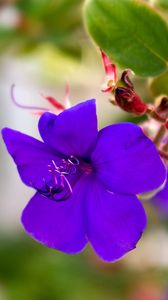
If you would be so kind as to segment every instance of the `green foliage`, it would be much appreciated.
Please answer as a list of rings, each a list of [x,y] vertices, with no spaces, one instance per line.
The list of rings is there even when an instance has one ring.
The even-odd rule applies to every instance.
[[[91,263],[94,259],[83,255],[73,256],[69,256],[42,246],[28,239],[26,240],[21,239],[9,240],[5,240],[1,239],[0,244],[0,283],[7,288],[6,292],[10,300],[41,300],[45,299],[50,300],[54,299],[61,300],[65,300],[78,299],[83,300],[88,299],[93,299],[100,300],[109,299],[121,300],[126,291],[127,287],[132,284],[132,279],[127,276],[126,271],[123,275],[116,271],[111,277],[111,274],[107,272],[100,272],[99,267]],[[121,299],[119,296],[122,294]]]
[[[161,7],[165,9],[168,9],[168,0],[155,0],[156,4]]]
[[[17,39],[17,35],[15,31],[16,30],[13,30],[5,28],[0,28],[0,51],[3,51],[10,46],[11,41],[13,41],[16,37]]]
[[[96,43],[116,62],[123,67],[130,68],[137,74],[144,76],[152,76],[157,75],[163,72],[167,69],[168,53],[168,26],[159,14],[142,2],[134,0],[87,0],[85,4],[85,22],[90,34]]]
[[[156,96],[163,95],[163,94],[168,96],[168,72],[166,72],[161,75],[153,79],[150,85],[151,90],[153,95]]]
[[[85,34],[82,25],[82,17],[81,8],[82,0],[50,0],[52,1],[44,0],[17,0],[15,6],[20,14],[21,18],[20,22],[15,29],[11,29],[7,30],[9,33],[5,39],[6,39],[10,33],[12,36],[12,40],[8,39],[8,43],[4,45],[4,41],[1,37],[1,31],[5,29],[0,28],[0,50],[5,50],[5,47],[1,46],[11,47],[16,50],[20,53],[24,53],[29,52],[35,50],[39,46],[46,43],[51,44],[58,48],[60,50],[72,56],[80,57],[81,53],[81,41]]]
[[[66,255],[57,251],[52,250],[40,245],[28,238],[26,239],[19,238],[11,239],[8,238],[4,239],[1,236],[0,241],[0,299],[13,300],[73,300],[90,300],[94,299],[99,300],[109,300],[113,299],[117,300],[130,299],[129,294],[130,290],[137,284],[144,281],[150,276],[151,279],[156,280],[162,284],[167,281],[167,272],[160,272],[165,279],[161,279],[158,271],[153,271],[149,274],[143,272],[131,271],[124,269],[120,263],[109,265],[96,260],[95,256],[92,256],[90,252],[74,256]],[[5,297],[1,299],[1,289],[3,286]]]

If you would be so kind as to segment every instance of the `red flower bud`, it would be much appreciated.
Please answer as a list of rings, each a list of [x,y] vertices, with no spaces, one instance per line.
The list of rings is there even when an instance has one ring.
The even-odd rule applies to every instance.
[[[123,87],[117,87],[115,90],[115,98],[116,102],[120,108],[121,108],[125,111],[136,115],[142,115],[145,113],[146,113],[148,107],[147,104],[142,101],[140,97],[136,94],[134,90]]]

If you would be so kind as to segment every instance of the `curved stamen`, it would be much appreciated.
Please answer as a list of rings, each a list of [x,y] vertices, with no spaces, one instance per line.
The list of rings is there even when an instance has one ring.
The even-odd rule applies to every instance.
[[[79,160],[75,157],[71,155],[66,161],[66,159],[62,159],[62,164],[59,168],[59,170],[62,174],[66,175],[71,174],[71,175],[76,173],[77,168],[76,168],[79,164]]]
[[[33,106],[25,105],[18,103],[14,94],[14,90],[16,86],[15,84],[12,84],[11,89],[11,97],[12,101],[14,104],[16,106],[23,109],[28,109],[42,111],[47,111],[45,112],[49,111],[49,109],[42,107]]]
[[[45,196],[57,202],[58,201],[62,201],[67,199],[71,196],[73,191],[70,183],[66,176],[67,175],[72,175],[76,174],[77,170],[77,166],[78,166],[80,162],[79,161],[76,157],[71,155],[68,159],[62,159],[62,163],[58,166],[54,160],[52,160],[52,163],[48,165],[48,170],[52,177],[51,178],[48,182],[44,179],[43,178],[44,184],[44,185],[42,189],[37,191]],[[59,197],[60,194],[60,199]]]
[[[69,159],[68,157],[68,162],[73,165],[79,165],[79,161],[75,156],[71,155]]]
[[[62,111],[66,109],[65,106],[53,97],[51,96],[46,96],[42,95],[42,97],[46,100],[55,108]]]
[[[66,182],[70,192],[71,195],[72,193],[72,188],[67,178],[63,175],[63,177]]]

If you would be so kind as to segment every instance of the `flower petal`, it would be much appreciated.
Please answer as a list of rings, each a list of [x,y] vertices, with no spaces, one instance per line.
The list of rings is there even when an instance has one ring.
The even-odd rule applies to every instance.
[[[97,182],[92,185],[92,189],[90,189],[90,196],[88,200],[88,224],[87,231],[88,239],[97,254],[103,259],[110,262],[114,261],[120,258],[129,251],[135,248],[137,243],[141,236],[146,226],[146,217],[145,212],[141,204],[138,199],[134,196],[130,195],[124,195],[114,194],[105,190],[103,186],[102,186]]]
[[[3,138],[7,147],[8,151],[13,158],[17,166],[20,175],[23,182],[29,186],[39,189],[45,184],[43,179],[48,180],[51,175],[48,170],[48,165],[51,164],[52,160],[56,162],[60,161],[59,157],[55,155],[54,151],[50,150],[48,146],[34,138],[14,130],[5,127],[2,131]]]
[[[167,175],[167,180],[164,187],[150,199],[151,203],[155,206],[157,210],[160,214],[162,217],[166,217],[167,219],[168,213],[168,177]]]
[[[165,179],[166,175],[166,170],[152,141],[144,135],[141,129],[137,125],[129,123],[119,123],[121,124],[112,125],[100,130],[97,144],[92,154],[92,160],[97,177],[104,183],[107,188],[116,193],[121,193],[136,194],[146,192],[154,189],[161,185]]]
[[[85,181],[82,177],[74,187],[73,194],[68,200],[61,202],[55,202],[37,193],[30,201],[24,210],[22,216],[22,222],[25,229],[31,237],[45,245],[52,248],[71,254],[77,253],[81,251],[85,246],[87,242],[86,233],[85,235],[84,216],[83,205],[84,195]]]
[[[92,149],[96,142],[97,136],[97,120],[96,111],[95,100],[88,100],[64,111],[57,116],[53,114],[49,113],[44,113],[39,121],[39,129],[41,136],[46,143],[53,148],[67,156],[71,155],[75,155],[80,157],[84,157],[88,155]]]

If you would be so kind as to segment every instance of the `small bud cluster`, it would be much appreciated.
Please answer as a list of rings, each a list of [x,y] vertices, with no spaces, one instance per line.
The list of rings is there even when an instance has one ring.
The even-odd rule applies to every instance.
[[[168,160],[168,123],[168,96],[163,96],[156,100],[154,104],[145,103],[141,98],[136,92],[133,83],[130,78],[130,75],[134,75],[133,71],[129,69],[124,70],[121,75],[120,79],[118,79],[117,74],[116,66],[112,63],[109,57],[101,50],[102,59],[106,75],[105,83],[104,86],[106,87],[101,90],[104,92],[109,92],[115,97],[110,98],[110,102],[114,105],[119,107],[123,110],[136,116],[147,116],[148,121],[140,125],[146,135],[151,138],[156,145],[161,156],[166,160]],[[151,123],[153,128],[155,128],[155,134],[153,134],[153,130],[151,128]]]

